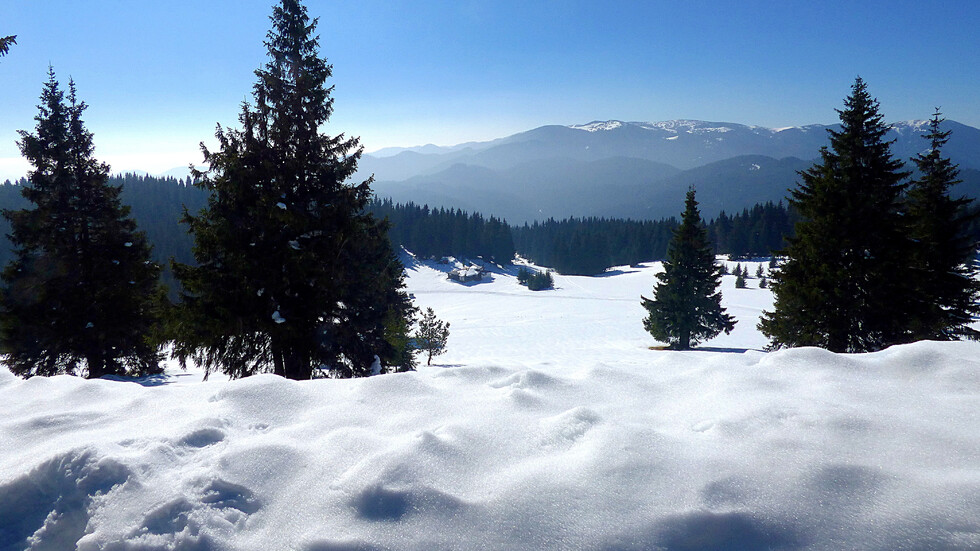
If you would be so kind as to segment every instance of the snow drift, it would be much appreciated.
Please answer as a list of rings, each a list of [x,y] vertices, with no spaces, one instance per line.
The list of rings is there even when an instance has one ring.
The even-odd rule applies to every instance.
[[[429,265],[411,264],[410,291],[453,325],[443,364],[415,372],[357,380],[292,382],[268,374],[243,380],[198,382],[200,373],[171,370],[168,376],[133,382],[62,377],[21,380],[0,369],[0,549],[169,550],[594,549],[598,550],[683,549],[977,549],[980,539],[980,344],[922,342],[867,355],[839,355],[812,348],[763,353],[754,326],[759,310],[772,302],[768,290],[733,288],[733,277],[725,277],[726,305],[741,321],[733,334],[710,342],[708,350],[687,353],[656,351],[642,329],[639,294],[649,292],[657,266],[620,270],[604,278],[556,277],[556,291],[532,292],[518,286],[512,274],[497,271],[490,282],[464,288]]]

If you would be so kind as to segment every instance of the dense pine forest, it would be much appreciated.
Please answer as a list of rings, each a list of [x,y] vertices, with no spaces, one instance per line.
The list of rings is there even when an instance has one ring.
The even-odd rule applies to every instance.
[[[138,223],[139,229],[147,234],[148,241],[153,245],[152,259],[166,268],[171,258],[181,262],[193,262],[191,251],[194,237],[188,232],[187,226],[180,223],[185,206],[189,212],[196,212],[206,205],[207,197],[205,193],[192,185],[190,179],[178,179],[171,177],[158,177],[128,173],[109,177],[108,184],[114,186],[122,186],[121,199],[122,203],[131,207],[131,214]],[[27,182],[26,177],[16,182],[6,181],[0,186],[0,204],[5,209],[15,210],[27,207],[27,202],[22,196],[20,191]],[[9,222],[0,216],[0,233],[4,237],[0,249],[0,265],[6,265],[12,257],[7,235],[11,232]],[[171,280],[167,269],[163,276],[168,285]]]
[[[673,218],[654,221],[595,218],[572,218],[512,226],[499,218],[453,209],[394,203],[389,199],[375,198],[367,208],[379,218],[387,217],[390,223],[389,238],[395,247],[403,247],[422,257],[451,255],[470,258],[478,257],[502,263],[516,254],[564,274],[595,275],[609,267],[664,259],[677,221]],[[184,263],[193,262],[191,235],[180,221],[185,207],[193,214],[206,205],[206,194],[187,179],[126,174],[111,176],[110,184],[123,186],[122,202],[132,207],[132,213],[153,246],[152,258],[166,268],[171,258]],[[705,224],[716,254],[728,254],[735,258],[766,257],[781,249],[785,238],[792,235],[798,215],[783,203],[768,202],[733,214],[723,212]],[[25,202],[18,191],[25,180],[0,184],[0,203],[7,209],[23,208]],[[4,265],[11,257],[10,248],[4,237],[0,260]],[[970,234],[980,238],[980,221],[973,219]],[[10,228],[5,219],[0,218],[0,229],[5,237]],[[173,285],[169,270],[164,271],[165,284]]]
[[[431,208],[414,204],[397,204],[388,199],[375,199],[368,204],[368,210],[380,218],[387,217],[391,225],[389,237],[395,247],[401,246],[423,257],[442,256],[479,257],[504,263],[516,254],[565,274],[596,275],[609,267],[663,259],[677,221],[673,218],[654,221],[595,218],[572,218],[540,222],[511,227],[503,220],[457,209]],[[193,214],[206,205],[206,194],[187,179],[126,174],[111,176],[110,184],[123,186],[122,202],[131,206],[133,215],[153,246],[153,259],[167,267],[171,258],[184,263],[193,262],[191,235],[180,221],[185,207]],[[767,257],[784,246],[784,237],[792,235],[797,216],[783,203],[768,202],[733,214],[723,212],[706,224],[715,253],[743,257]],[[25,202],[18,191],[25,180],[0,184],[0,204],[9,209],[23,208]],[[0,263],[10,260],[10,248],[6,241],[0,249]],[[5,237],[10,227],[0,218],[0,229]],[[980,223],[975,223],[972,234],[980,236]],[[164,278],[168,285],[173,282],[167,271]]]
[[[457,209],[431,208],[410,203],[403,205],[394,203],[389,199],[375,199],[369,203],[368,209],[380,218],[387,218],[391,224],[389,237],[394,245],[403,247],[422,257],[451,255],[463,257],[481,257],[501,263],[505,263],[514,258],[515,248],[511,230],[505,221],[493,217],[485,218],[478,213],[471,214]]]

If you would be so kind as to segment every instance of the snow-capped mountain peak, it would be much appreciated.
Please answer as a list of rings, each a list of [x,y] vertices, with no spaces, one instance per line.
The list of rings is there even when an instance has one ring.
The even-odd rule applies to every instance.
[[[608,121],[595,121],[582,125],[571,125],[569,128],[590,132],[607,131],[622,127],[625,123],[615,120]]]

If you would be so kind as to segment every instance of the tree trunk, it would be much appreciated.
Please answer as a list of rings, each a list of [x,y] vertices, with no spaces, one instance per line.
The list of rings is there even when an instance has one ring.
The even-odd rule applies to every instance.
[[[284,361],[282,356],[282,352],[279,346],[274,341],[271,347],[274,365],[274,374],[284,377],[286,376]]]
[[[102,354],[94,353],[85,357],[88,369],[87,379],[96,379],[106,374],[106,360]]]

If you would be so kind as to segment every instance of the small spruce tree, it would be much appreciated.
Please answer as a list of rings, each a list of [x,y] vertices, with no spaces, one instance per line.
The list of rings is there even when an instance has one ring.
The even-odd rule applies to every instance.
[[[721,306],[721,294],[718,288],[720,284],[721,270],[715,263],[707,232],[700,216],[694,190],[690,189],[687,194],[682,220],[675,232],[669,247],[667,257],[663,264],[664,271],[656,275],[660,283],[655,287],[653,300],[641,296],[642,304],[649,314],[643,321],[644,327],[657,340],[668,343],[671,349],[686,350],[705,340],[713,338],[723,331],[730,334],[736,322]]]
[[[416,347],[420,350],[427,354],[427,365],[431,365],[432,357],[445,353],[449,334],[449,330],[450,324],[437,319],[432,308],[427,308],[419,322],[419,326],[415,336]]]
[[[757,269],[755,274],[756,278],[762,278],[764,275],[764,271],[762,265],[760,264]]]
[[[742,289],[746,288],[746,278],[744,274],[740,272],[736,277],[735,286],[738,289]]]

